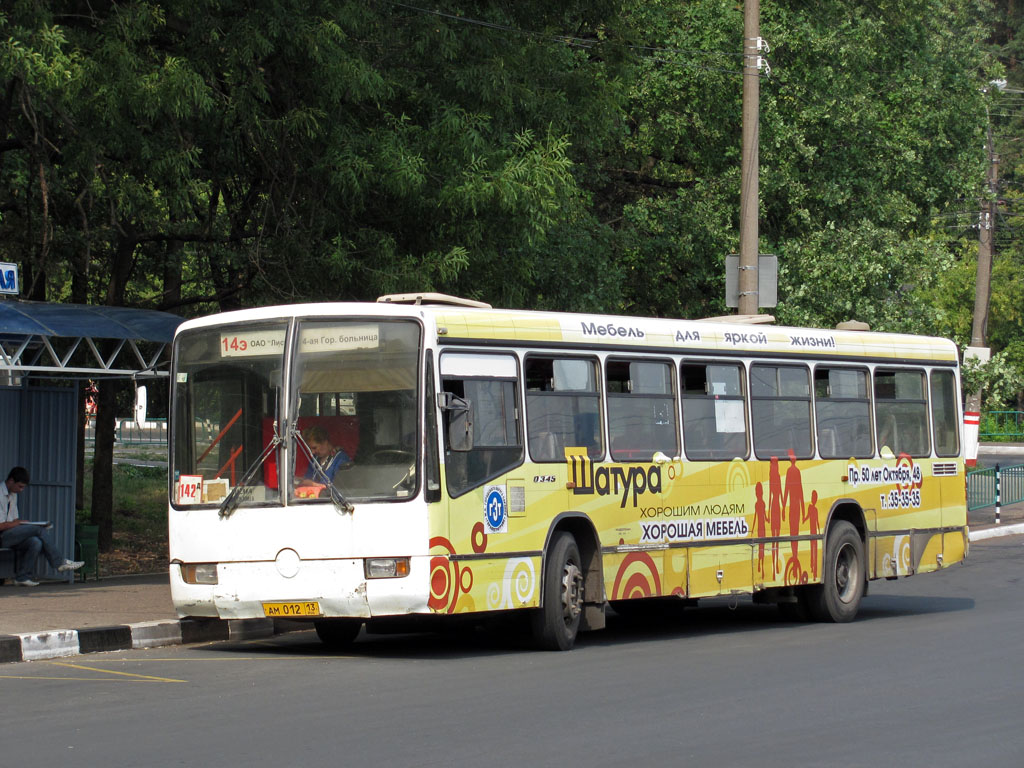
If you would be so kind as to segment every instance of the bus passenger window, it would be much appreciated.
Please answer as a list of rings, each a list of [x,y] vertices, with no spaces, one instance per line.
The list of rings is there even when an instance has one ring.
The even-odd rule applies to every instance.
[[[879,450],[887,446],[895,456],[904,453],[912,457],[924,457],[929,455],[927,400],[923,370],[889,370],[877,369],[874,375],[876,430]]]
[[[751,367],[751,392],[754,444],[755,455],[759,458],[786,457],[791,450],[796,458],[811,458],[813,454],[809,373],[806,367],[789,365],[755,365]]]
[[[685,455],[691,460],[726,460],[734,458],[746,458],[748,449],[746,415],[742,366],[735,364],[694,364],[684,363],[681,367],[680,383],[683,401],[683,430]]]
[[[676,425],[676,404],[673,396],[672,369],[670,363],[609,360],[606,364],[607,398],[611,453],[613,461],[650,461],[657,451],[671,457],[678,455],[678,439]]]
[[[597,367],[594,360],[581,358],[556,358],[528,356],[525,363],[526,397],[530,454],[532,459],[539,462],[565,462],[564,448],[569,447],[583,447],[591,458],[601,458],[604,453],[600,425],[600,396],[597,384]]]
[[[520,464],[523,459],[523,448],[519,423],[517,363],[514,357],[502,355],[447,354],[441,357],[442,389],[470,402],[472,416],[473,446],[470,451],[455,451],[448,445],[446,428],[445,457],[447,485],[450,496],[455,497],[475,488]]]
[[[941,457],[956,457],[959,453],[959,440],[958,393],[953,370],[934,370],[931,374],[931,387],[932,417],[936,454]]]
[[[873,456],[867,369],[835,368],[819,366],[814,370],[814,380],[816,423],[819,455],[823,458],[837,459],[854,458],[867,458]]]

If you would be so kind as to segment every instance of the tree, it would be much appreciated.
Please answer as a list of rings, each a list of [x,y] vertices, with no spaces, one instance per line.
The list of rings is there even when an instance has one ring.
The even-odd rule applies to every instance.
[[[951,262],[948,238],[933,231],[934,216],[961,205],[983,180],[982,134],[985,113],[978,75],[985,71],[982,17],[973,3],[954,0],[889,1],[871,4],[782,2],[762,7],[762,35],[771,43],[771,76],[762,81],[761,148],[761,251],[778,255],[781,263],[779,317],[781,321],[830,326],[850,311],[873,316],[888,330],[921,328],[920,292]],[[738,228],[741,14],[736,4],[708,1],[684,4],[659,2],[630,6],[631,25],[644,36],[640,74],[634,82],[620,167],[630,171],[601,192],[604,202],[621,204],[623,255],[637,279],[627,280],[626,308],[661,314],[698,316],[723,312],[724,256],[738,249]],[[856,254],[856,262],[877,274],[871,282],[825,265],[847,266],[853,245],[882,250]],[[925,267],[913,274],[898,265],[909,256]],[[851,307],[833,297],[851,297]]]
[[[7,41],[0,64],[6,98],[0,112],[4,135],[0,148],[0,253],[21,258],[32,298],[191,311],[297,299],[365,299],[394,290],[440,288],[502,300],[529,300],[527,285],[549,231],[566,232],[590,220],[573,162],[607,142],[617,103],[614,51],[598,38],[605,20],[615,16],[615,3],[518,4],[468,3],[433,12],[390,3],[276,0],[260,2],[135,2],[107,5],[24,1],[0,11],[0,30]],[[100,549],[110,547],[109,429],[98,443],[93,515],[101,527]]]

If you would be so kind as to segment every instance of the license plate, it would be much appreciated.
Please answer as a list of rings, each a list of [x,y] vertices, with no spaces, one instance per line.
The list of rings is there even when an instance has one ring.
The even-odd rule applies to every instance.
[[[319,603],[315,601],[303,601],[299,602],[265,602],[262,604],[265,616],[273,618],[300,617],[314,617],[322,615]]]

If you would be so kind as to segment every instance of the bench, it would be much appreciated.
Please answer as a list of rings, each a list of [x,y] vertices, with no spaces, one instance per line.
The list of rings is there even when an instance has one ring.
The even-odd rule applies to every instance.
[[[0,547],[0,583],[9,578],[13,578],[16,574],[16,554],[13,549]]]

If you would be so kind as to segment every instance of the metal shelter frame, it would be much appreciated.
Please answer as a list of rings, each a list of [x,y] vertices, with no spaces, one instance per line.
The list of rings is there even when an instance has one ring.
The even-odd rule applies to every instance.
[[[167,376],[167,370],[157,370],[182,318],[168,313],[151,310],[90,305],[54,304],[17,300],[0,300],[0,373],[47,375],[52,377]]]

